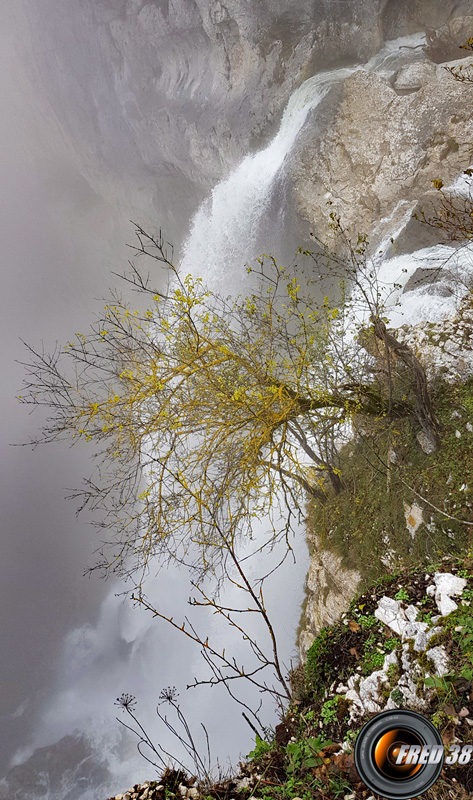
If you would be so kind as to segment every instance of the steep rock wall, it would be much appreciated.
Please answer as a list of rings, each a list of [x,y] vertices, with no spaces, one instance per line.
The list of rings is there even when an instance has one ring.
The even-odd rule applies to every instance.
[[[161,218],[179,229],[212,186],[240,160],[250,147],[258,147],[272,134],[292,91],[316,71],[344,63],[363,63],[378,51],[384,39],[419,30],[428,30],[447,24],[453,14],[466,13],[469,3],[464,0],[429,1],[365,0],[355,3],[344,0],[253,0],[101,0],[100,4],[89,0],[44,0],[40,5],[32,0],[21,0],[30,19],[31,57],[34,69],[42,75],[53,111],[91,164],[91,173],[100,166],[127,171],[145,183],[155,182],[154,203]]]
[[[448,183],[470,164],[473,129],[471,121],[472,100],[470,86],[455,81],[443,66],[427,62],[408,66],[388,79],[360,70],[349,77],[322,117],[318,117],[310,132],[308,125],[304,138],[292,162],[293,193],[299,213],[315,226],[322,238],[329,239],[328,214],[333,210],[341,215],[343,225],[354,237],[359,231],[373,238],[373,246],[377,247],[384,236],[390,236],[412,209],[433,187],[432,180],[439,178]],[[412,237],[413,247],[425,233],[418,225]],[[456,63],[470,63],[473,59],[468,58]]]

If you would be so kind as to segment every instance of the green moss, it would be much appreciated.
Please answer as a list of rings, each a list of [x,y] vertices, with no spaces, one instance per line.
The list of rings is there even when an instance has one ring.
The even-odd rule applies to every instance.
[[[430,638],[428,646],[429,649],[435,647],[443,645],[447,643],[451,637],[447,630],[443,630],[435,634]]]
[[[373,671],[381,669],[384,663],[386,653],[378,651],[378,640],[374,634],[370,634],[363,647],[364,651],[364,656],[362,664],[362,671],[364,675],[371,674]]]
[[[328,487],[328,502],[310,505],[309,530],[317,536],[323,547],[335,550],[342,558],[345,566],[358,568],[362,576],[362,589],[382,578],[386,569],[381,560],[390,550],[392,560],[390,576],[416,566],[430,570],[440,567],[443,554],[462,556],[468,551],[471,529],[459,520],[473,521],[473,461],[470,455],[473,445],[473,433],[467,429],[466,423],[473,420],[473,378],[464,383],[452,385],[438,380],[432,390],[432,400],[440,426],[441,445],[437,453],[428,456],[420,449],[412,422],[406,419],[389,422],[386,418],[371,421],[369,427],[364,420],[354,422],[363,425],[364,433],[340,452],[340,464],[344,490],[335,496]],[[413,540],[406,525],[405,508],[415,502],[423,508],[424,518]],[[452,410],[457,410],[461,417],[452,419]],[[392,451],[395,455],[396,463],[389,462]],[[456,437],[456,430],[460,430],[461,438]]]
[[[399,688],[395,688],[390,694],[390,695],[394,702],[398,705],[402,705],[404,702],[404,696]]]
[[[322,692],[332,676],[331,670],[326,661],[326,657],[329,651],[331,644],[332,629],[328,628],[324,628],[320,632],[307,652],[306,671],[307,688],[316,696]]]

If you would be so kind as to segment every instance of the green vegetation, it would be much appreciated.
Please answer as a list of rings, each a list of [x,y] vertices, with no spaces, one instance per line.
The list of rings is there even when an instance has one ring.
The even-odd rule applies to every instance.
[[[350,677],[359,676],[358,681],[383,666],[386,655],[402,648],[401,640],[376,619],[374,613],[381,596],[398,597],[402,605],[415,604],[421,614],[432,614],[436,602],[424,592],[433,578],[425,579],[425,567],[420,565],[415,569],[406,569],[381,577],[352,602],[349,612],[337,623],[321,630],[309,650],[304,670],[304,686],[299,699],[293,702],[284,717],[285,732],[283,741],[277,731],[271,746],[259,739],[252,754],[258,777],[251,787],[240,792],[243,798],[259,797],[271,800],[290,800],[294,798],[332,800],[352,793],[358,800],[365,788],[357,779],[351,749],[361,726],[371,715],[358,717],[355,724],[350,718],[350,703],[337,688],[339,682],[345,685]],[[451,670],[440,678],[432,674],[432,664],[426,652],[416,653],[411,644],[409,657],[419,662],[412,674],[428,703],[424,712],[442,732],[446,741],[456,736],[466,743],[473,742],[472,729],[465,718],[465,711],[469,716],[470,694],[473,689],[473,612],[469,604],[473,595],[473,576],[471,572],[471,556],[429,563],[432,569],[452,572],[467,580],[468,584],[458,602],[458,609],[438,622],[441,632],[431,639],[431,647],[441,643],[449,650]],[[399,706],[406,705],[402,684],[396,685],[403,671],[398,662],[390,664],[382,695]],[[428,796],[429,800],[444,796],[434,793],[468,780],[457,766],[444,769],[442,781]]]
[[[324,748],[333,743],[320,735],[316,737],[310,737],[294,742],[290,742],[286,748],[287,760],[286,769],[287,773],[291,776],[306,770],[312,767],[319,766],[323,761],[321,754]]]
[[[255,760],[260,759],[263,755],[271,750],[272,745],[264,740],[256,733],[256,742],[255,747],[246,757]]]
[[[342,558],[347,567],[356,564],[366,585],[381,578],[386,569],[382,560],[390,553],[391,574],[421,563],[425,569],[432,569],[445,553],[460,554],[467,552],[470,546],[472,527],[463,523],[473,521],[473,461],[470,456],[473,446],[473,378],[464,383],[452,385],[438,380],[433,390],[433,400],[441,434],[441,447],[437,453],[427,455],[419,448],[412,425],[406,420],[392,422],[380,419],[367,426],[365,421],[355,440],[347,444],[340,453],[340,469],[345,491],[331,494],[324,506],[311,502],[309,537],[317,537],[325,548],[334,549]],[[413,537],[407,527],[410,506],[415,503],[422,508],[423,518]],[[409,600],[402,588],[394,596],[399,600]]]
[[[339,699],[337,696],[332,699],[327,701],[323,704],[320,712],[320,716],[323,723],[326,727],[330,723],[336,721],[338,714],[338,705]]]
[[[400,600],[404,601],[408,601],[409,600],[409,596],[407,592],[404,588],[402,588],[394,595],[394,599],[400,601]]]

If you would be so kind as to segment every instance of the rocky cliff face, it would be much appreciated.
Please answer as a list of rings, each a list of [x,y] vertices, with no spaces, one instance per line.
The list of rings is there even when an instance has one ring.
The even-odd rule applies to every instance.
[[[429,193],[434,179],[441,178],[446,184],[471,162],[471,86],[454,81],[443,65],[427,60],[408,65],[386,77],[360,70],[350,76],[322,117],[318,117],[312,136],[307,129],[305,139],[293,161],[292,172],[295,199],[299,212],[315,226],[322,238],[330,238],[327,220],[330,210],[339,213],[346,229],[354,236],[359,232],[369,235],[374,247],[408,221],[414,206],[430,205]],[[408,238],[405,232],[399,245],[404,251],[418,249],[426,234],[425,226],[410,224]],[[467,58],[460,62],[468,65],[472,59]],[[465,27],[464,38],[469,29]]]
[[[41,73],[53,110],[91,165],[124,170],[148,186],[159,215],[175,231],[186,222],[199,200],[252,147],[259,146],[271,133],[293,90],[315,71],[344,63],[363,63],[378,51],[384,39],[419,30],[437,31],[470,5],[466,0],[402,2],[398,0],[365,0],[355,3],[334,0],[258,1],[208,0],[113,0],[68,2],[22,0],[30,20],[31,51],[35,69]],[[326,147],[309,149],[304,154],[299,203],[310,215],[316,208],[306,185],[312,183],[314,160],[333,151],[333,139],[353,117],[352,137],[368,138],[363,119],[372,90],[357,77],[347,85],[343,111]],[[372,85],[381,106],[369,128],[376,129],[388,113],[403,114],[402,102],[391,108],[390,87]],[[339,173],[350,167],[351,148],[349,143],[346,152],[332,153],[342,157]],[[328,181],[331,165],[327,165],[315,189]],[[351,107],[359,92],[361,106],[358,114]],[[372,154],[365,168],[368,174],[373,160],[379,160],[381,154]],[[346,192],[347,199],[355,199],[356,192]],[[389,144],[380,142],[382,154]],[[341,178],[335,175],[336,192]]]
[[[304,627],[299,636],[299,646],[302,659],[305,659],[308,650],[314,640],[315,635],[324,627],[334,624],[348,608],[351,600],[355,596],[361,576],[357,570],[345,568],[342,564],[342,559],[335,553],[322,548],[319,538],[309,532],[308,537],[313,551],[306,585],[307,598],[304,617]]]

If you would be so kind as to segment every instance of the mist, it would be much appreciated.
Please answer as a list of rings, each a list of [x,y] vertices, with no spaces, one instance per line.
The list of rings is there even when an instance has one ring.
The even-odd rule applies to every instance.
[[[118,279],[110,273],[123,271],[130,255],[126,245],[134,240],[133,219],[155,231],[161,225],[179,247],[203,193],[194,182],[175,176],[175,200],[169,204],[168,183],[163,181],[165,153],[160,161],[160,142],[156,140],[154,167],[135,154],[118,108],[108,110],[107,131],[96,127],[78,101],[88,88],[87,74],[77,75],[79,52],[71,52],[66,76],[58,59],[56,77],[72,88],[69,107],[48,82],[47,60],[55,56],[47,37],[48,25],[61,33],[59,3],[42,6],[43,40],[39,34],[36,3],[7,0],[0,7],[0,95],[5,113],[0,117],[1,237],[3,256],[3,312],[1,321],[3,349],[2,410],[2,557],[0,564],[2,667],[0,774],[35,757],[41,765],[41,748],[52,746],[66,735],[86,733],[107,766],[114,790],[150,776],[150,767],[135,754],[133,737],[124,735],[116,718],[115,698],[126,691],[136,695],[141,717],[160,740],[154,709],[163,686],[177,685],[183,709],[194,726],[206,722],[215,758],[224,763],[250,748],[253,735],[223,690],[200,689],[184,691],[194,676],[205,677],[197,649],[122,598],[123,586],[83,576],[97,546],[96,533],[86,514],[76,519],[74,503],[63,498],[91,472],[90,448],[80,442],[71,449],[59,443],[33,450],[27,443],[37,437],[42,421],[41,412],[28,415],[17,399],[29,355],[22,341],[50,351],[77,331],[85,331]],[[296,655],[295,632],[308,560],[302,534],[297,569],[288,564],[290,589],[284,591],[293,611],[278,621],[285,665]],[[186,614],[190,588],[186,574],[162,571],[151,579],[151,596],[171,614]],[[269,604],[277,615],[283,576],[268,589]],[[87,71],[87,52],[81,54],[80,69]],[[33,783],[40,767],[29,767]],[[274,709],[268,708],[266,720],[274,719]],[[213,629],[208,618],[199,627]],[[222,718],[232,721],[222,732]],[[185,203],[179,196],[186,184]]]

